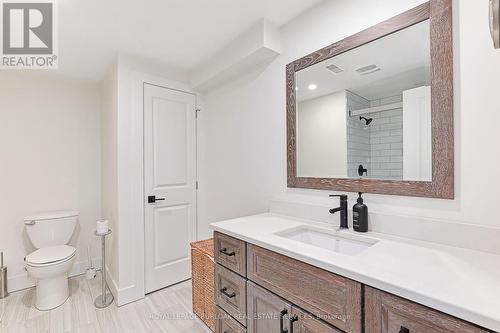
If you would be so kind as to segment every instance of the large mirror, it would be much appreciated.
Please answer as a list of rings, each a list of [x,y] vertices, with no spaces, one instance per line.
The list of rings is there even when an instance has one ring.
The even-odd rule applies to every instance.
[[[321,178],[359,178],[432,181],[430,38],[430,24],[427,20],[296,72],[297,120],[297,176]]]
[[[287,66],[288,162],[288,186],[293,187],[356,191],[447,198],[453,198],[453,117],[451,1],[433,0],[398,16],[298,60]]]

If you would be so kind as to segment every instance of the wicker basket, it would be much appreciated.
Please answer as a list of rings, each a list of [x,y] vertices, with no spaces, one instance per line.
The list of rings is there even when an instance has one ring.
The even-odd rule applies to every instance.
[[[193,312],[213,331],[215,331],[215,323],[214,308],[215,304],[214,299],[214,243],[213,239],[205,240],[191,243],[192,271],[192,290]]]

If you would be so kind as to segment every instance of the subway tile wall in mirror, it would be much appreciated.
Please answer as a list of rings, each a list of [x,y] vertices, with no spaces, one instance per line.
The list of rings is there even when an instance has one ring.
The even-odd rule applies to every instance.
[[[296,72],[297,116],[297,176],[316,178],[357,178],[424,181],[432,181],[431,102],[431,75],[430,24],[427,20],[404,29]]]

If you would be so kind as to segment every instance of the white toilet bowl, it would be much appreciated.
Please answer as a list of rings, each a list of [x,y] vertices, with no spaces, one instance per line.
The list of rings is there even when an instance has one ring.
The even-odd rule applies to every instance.
[[[26,269],[30,277],[36,279],[36,299],[35,306],[40,310],[49,310],[57,307],[64,303],[69,296],[68,277],[68,273],[72,267],[75,257],[76,249],[68,244],[75,229],[78,217],[78,213],[73,211],[61,211],[36,214],[25,218],[24,222],[27,233],[36,250],[25,257]]]
[[[49,310],[57,307],[65,302],[69,295],[68,279],[67,275],[73,264],[75,258],[76,248],[66,245],[55,246],[38,249],[26,257],[26,267],[29,275],[33,278],[37,280],[36,293],[36,300],[35,305],[38,310]]]

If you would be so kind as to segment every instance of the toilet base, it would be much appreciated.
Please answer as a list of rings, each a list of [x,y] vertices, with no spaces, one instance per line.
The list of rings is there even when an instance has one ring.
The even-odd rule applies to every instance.
[[[63,274],[52,278],[40,279],[37,280],[36,293],[36,299],[35,306],[38,310],[45,311],[50,310],[56,308],[61,305],[67,300],[69,296],[69,292],[68,279],[67,274]]]

